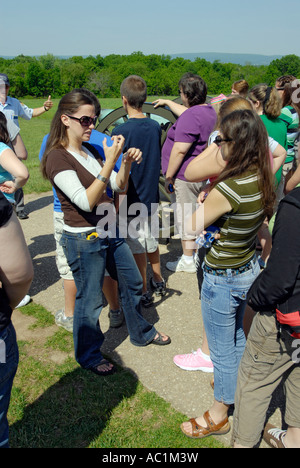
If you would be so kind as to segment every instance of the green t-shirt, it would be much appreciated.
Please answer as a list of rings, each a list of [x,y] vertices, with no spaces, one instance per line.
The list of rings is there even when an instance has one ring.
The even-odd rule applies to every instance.
[[[237,178],[229,179],[216,185],[216,189],[226,197],[232,207],[231,211],[224,215],[215,223],[220,229],[220,239],[215,240],[205,258],[205,262],[209,267],[221,269],[230,268],[237,268],[244,265],[250,261],[255,254],[257,233],[260,228],[265,217],[262,202],[262,195],[259,189],[257,173],[252,172],[249,172]]]
[[[287,142],[287,131],[285,123],[281,120],[279,118],[273,119],[270,118],[265,115],[261,115],[262,120],[267,130],[269,136],[273,138],[278,143],[286,150],[288,149]],[[278,185],[281,180],[282,171],[282,167],[276,172],[275,177]]]

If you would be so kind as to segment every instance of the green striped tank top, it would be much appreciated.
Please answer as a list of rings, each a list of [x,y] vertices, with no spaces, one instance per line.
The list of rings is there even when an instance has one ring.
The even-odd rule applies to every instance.
[[[215,223],[220,229],[220,240],[215,240],[205,258],[205,263],[212,268],[238,268],[249,262],[255,254],[256,246],[256,237],[259,230],[265,217],[262,202],[262,195],[259,189],[257,173],[249,172],[237,178],[232,178],[217,184],[215,188],[226,197],[233,209],[224,215]]]

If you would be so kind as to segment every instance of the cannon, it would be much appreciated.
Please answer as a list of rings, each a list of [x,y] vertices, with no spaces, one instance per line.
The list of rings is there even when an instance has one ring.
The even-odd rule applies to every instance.
[[[160,205],[159,213],[160,221],[160,238],[165,239],[168,243],[170,236],[174,235],[174,214],[171,205],[172,202],[170,194],[165,190],[165,180],[163,174],[161,173],[159,181]],[[155,120],[160,124],[162,132],[161,141],[161,146],[165,142],[166,136],[169,129],[175,122],[177,118],[171,111],[169,108],[160,107],[156,108],[150,103],[144,103],[142,110],[147,117]],[[106,108],[100,115],[99,123],[95,130],[110,136],[113,129],[127,120],[129,119],[123,107],[107,112]],[[176,98],[175,102],[181,103],[180,98]]]

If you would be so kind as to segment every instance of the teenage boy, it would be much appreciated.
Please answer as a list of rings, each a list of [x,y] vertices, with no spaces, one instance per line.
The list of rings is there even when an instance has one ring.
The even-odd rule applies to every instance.
[[[142,111],[142,108],[147,96],[147,84],[140,76],[130,75],[122,82],[120,89],[123,105],[128,117],[127,121],[114,129],[112,135],[122,134],[125,138],[124,152],[131,147],[137,147],[143,152],[143,159],[141,163],[132,167],[127,190],[127,207],[126,212],[128,229],[135,216],[139,215],[141,221],[137,232],[130,236],[130,228],[127,237],[127,242],[131,249],[143,279],[143,290],[142,303],[144,307],[151,307],[153,299],[147,288],[147,259],[149,259],[153,274],[150,280],[151,287],[157,296],[163,296],[166,292],[166,284],[161,275],[159,245],[154,232],[151,233],[151,220],[156,213],[159,202],[159,180],[161,164],[161,127],[157,122],[146,117]],[[138,206],[143,207],[142,211],[146,212],[144,219],[142,213],[134,213]],[[120,214],[120,224],[123,213],[121,209]],[[141,205],[132,206],[137,203]]]

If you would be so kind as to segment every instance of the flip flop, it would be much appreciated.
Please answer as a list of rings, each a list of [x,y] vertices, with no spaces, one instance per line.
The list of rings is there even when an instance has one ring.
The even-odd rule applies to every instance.
[[[109,370],[102,370],[102,371],[97,368],[101,365],[107,364],[106,365],[112,364],[110,362],[105,359],[104,359],[101,361],[95,366],[88,369],[89,370],[97,375],[102,376],[107,376],[112,374],[116,372],[116,368],[115,367],[111,367],[113,368]]]
[[[163,336],[158,332],[157,332],[159,336],[150,343],[161,346],[167,345],[171,343],[171,338],[169,337],[167,337],[167,340],[163,340]]]

